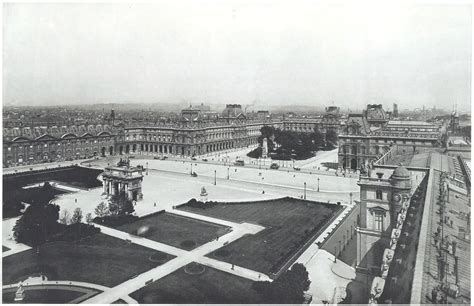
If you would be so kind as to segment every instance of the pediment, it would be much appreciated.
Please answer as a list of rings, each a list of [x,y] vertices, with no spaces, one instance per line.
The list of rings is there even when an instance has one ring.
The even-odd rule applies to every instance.
[[[43,135],[36,138],[34,139],[37,140],[47,141],[52,140],[56,140],[58,139],[48,134],[43,134]]]
[[[67,133],[63,135],[62,134],[61,139],[73,139],[78,137],[75,134],[71,133]]]
[[[20,142],[24,141],[23,142],[29,141],[31,140],[23,136],[18,136],[20,137],[16,137],[12,139],[12,142]]]

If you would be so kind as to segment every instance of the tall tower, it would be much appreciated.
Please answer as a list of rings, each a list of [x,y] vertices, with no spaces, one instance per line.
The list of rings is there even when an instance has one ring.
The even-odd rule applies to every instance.
[[[399,116],[398,110],[398,106],[395,102],[393,105],[393,116],[394,118],[398,118]]]
[[[399,166],[392,172],[387,169],[376,169],[371,171],[365,176],[361,176],[358,184],[360,187],[360,223],[357,229],[357,267],[358,271],[367,274],[367,280],[380,274],[380,266],[382,262],[384,249],[390,246],[390,240],[392,229],[396,227],[399,212],[402,208],[402,200],[410,196],[411,186],[411,173],[403,166]]]

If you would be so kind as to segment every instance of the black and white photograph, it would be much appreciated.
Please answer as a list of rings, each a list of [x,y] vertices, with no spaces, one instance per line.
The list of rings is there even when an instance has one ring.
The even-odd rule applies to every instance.
[[[471,304],[471,167],[471,99],[472,93],[473,5],[468,2],[373,1],[163,0],[152,2],[3,2],[1,6],[3,161],[2,204],[2,303],[7,304],[389,304]]]

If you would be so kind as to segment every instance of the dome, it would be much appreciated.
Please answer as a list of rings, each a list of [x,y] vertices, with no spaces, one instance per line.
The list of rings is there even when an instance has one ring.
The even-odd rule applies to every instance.
[[[395,178],[408,178],[410,177],[410,173],[407,169],[407,168],[402,165],[401,165],[395,169],[392,175]]]

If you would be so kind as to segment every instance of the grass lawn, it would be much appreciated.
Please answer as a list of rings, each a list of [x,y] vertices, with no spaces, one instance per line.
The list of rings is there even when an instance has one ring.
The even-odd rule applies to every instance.
[[[42,303],[47,304],[64,304],[86,294],[82,292],[70,290],[56,289],[31,289],[24,286],[25,292],[25,298],[21,303],[31,303],[38,304]],[[15,295],[17,288],[12,288],[10,289],[4,289],[2,293],[2,303],[19,303],[14,301]]]
[[[3,246],[2,247],[2,252],[5,252],[10,250],[10,248]]]
[[[130,296],[138,301],[140,304],[145,303],[187,304],[198,303],[214,304],[249,303],[258,303],[258,293],[251,288],[253,281],[230,274],[205,266],[205,270],[202,274],[194,275],[190,275],[184,272],[184,267],[163,278],[153,283],[134,292]]]
[[[46,193],[39,188],[22,189],[22,187],[35,183],[39,183],[52,180],[62,182],[66,184],[82,188],[92,188],[101,186],[103,184],[96,177],[103,171],[95,169],[90,169],[79,167],[68,167],[61,169],[53,170],[52,169],[7,175],[3,176],[3,204],[3,217],[8,218],[20,215],[21,206],[20,202],[32,203],[32,201],[42,199],[48,201],[54,198],[55,196],[64,192],[54,189]]]
[[[330,218],[341,211],[343,207],[336,205],[312,202],[289,198],[284,198],[270,201],[238,203],[221,203],[209,208],[196,208],[185,205],[178,208],[188,211],[218,218],[239,222],[243,221],[262,225],[267,228],[255,235],[247,235],[221,248],[219,253],[214,252],[207,256],[265,273],[277,272],[287,261],[295,253],[316,233],[327,226]]]
[[[117,228],[118,229],[136,235],[138,229],[145,226],[149,228],[148,232],[142,236],[149,239],[187,250],[193,249],[214,239],[218,236],[221,236],[229,231],[227,227],[220,225],[199,220],[185,217],[168,213],[160,213],[141,218],[133,223],[123,225]]]
[[[150,256],[159,252],[135,244],[131,244],[123,240],[99,233],[77,242],[57,242],[47,243],[41,246],[38,255],[35,248],[3,258],[3,284],[11,284],[25,279],[31,275],[43,274],[50,280],[63,280],[80,281],[98,284],[110,287],[117,285],[132,277],[149,270],[173,258],[171,254],[159,262],[149,260]]]

